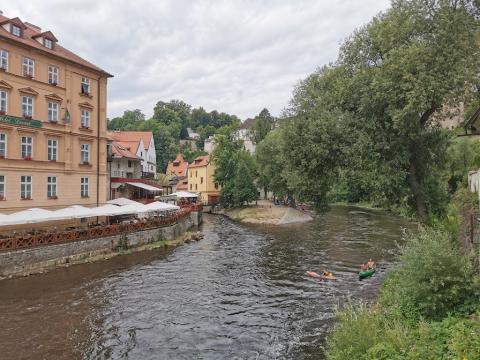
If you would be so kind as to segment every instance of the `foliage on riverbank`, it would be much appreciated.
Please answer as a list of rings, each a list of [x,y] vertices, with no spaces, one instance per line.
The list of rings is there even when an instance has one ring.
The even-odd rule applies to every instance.
[[[389,275],[381,290],[379,302],[373,306],[362,305],[356,306],[350,304],[338,313],[338,321],[333,332],[327,339],[327,355],[330,360],[352,359],[480,359],[480,305],[477,301],[480,297],[480,278],[473,271],[469,257],[460,253],[450,235],[444,231],[426,228],[413,235],[408,235],[406,245],[401,248],[401,262]]]

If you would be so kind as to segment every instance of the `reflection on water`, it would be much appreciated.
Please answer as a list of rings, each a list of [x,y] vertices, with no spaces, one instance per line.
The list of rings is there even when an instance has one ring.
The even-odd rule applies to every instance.
[[[333,319],[334,309],[338,302],[348,297],[355,299],[373,299],[389,265],[394,258],[395,242],[400,239],[401,227],[409,225],[403,220],[381,212],[361,210],[347,207],[334,207],[327,213],[319,216],[311,223],[278,227],[241,225],[221,217],[205,216],[204,240],[170,251],[158,250],[128,255],[105,262],[74,266],[43,275],[0,282],[0,359],[115,359],[120,358],[143,359],[322,359],[321,346]],[[359,264],[371,257],[380,262],[380,270],[375,277],[359,283],[356,273]],[[338,281],[319,283],[303,275],[306,270],[321,271],[326,269],[335,273]]]

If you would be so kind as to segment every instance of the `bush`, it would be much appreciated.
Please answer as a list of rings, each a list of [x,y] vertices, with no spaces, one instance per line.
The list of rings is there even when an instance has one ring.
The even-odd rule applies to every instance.
[[[417,234],[407,236],[406,244],[401,250],[401,263],[388,277],[381,291],[380,304],[386,308],[397,308],[407,318],[417,318],[421,316],[427,319],[441,319],[452,313],[468,310],[468,305],[473,303],[479,296],[478,287],[474,285],[474,275],[469,258],[460,255],[448,233],[432,229],[421,229]]]

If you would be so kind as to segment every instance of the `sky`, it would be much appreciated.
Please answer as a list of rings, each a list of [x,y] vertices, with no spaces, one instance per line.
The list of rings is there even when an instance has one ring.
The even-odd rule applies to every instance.
[[[342,41],[358,28],[389,6],[389,0],[227,0],[41,0],[0,0],[0,8],[6,17],[17,17],[41,27],[43,31],[51,30],[59,40],[59,44],[114,75],[108,86],[108,114],[110,118],[122,115],[124,110],[141,109],[149,118],[157,101],[182,100],[194,107],[203,106],[207,111],[216,110],[234,114],[243,119],[253,117],[266,107],[277,117],[288,105],[295,85],[319,67],[335,60]]]

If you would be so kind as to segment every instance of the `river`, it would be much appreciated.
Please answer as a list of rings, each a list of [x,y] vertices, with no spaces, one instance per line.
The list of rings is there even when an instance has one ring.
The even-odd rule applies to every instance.
[[[308,224],[280,226],[244,226],[220,216],[206,215],[201,229],[205,235],[203,240],[171,250],[154,250],[117,257],[108,261],[72,266],[41,275],[0,281],[0,359],[7,359],[323,359],[321,347],[334,319],[335,306],[348,298],[367,301],[375,298],[380,284],[396,256],[395,243],[401,239],[401,228],[410,226],[405,220],[383,212],[349,207],[333,207],[326,213],[318,216]],[[356,274],[359,264],[371,257],[379,262],[379,270],[374,277],[360,282]],[[320,283],[304,275],[306,269],[321,272],[324,268],[332,271],[339,280]]]

